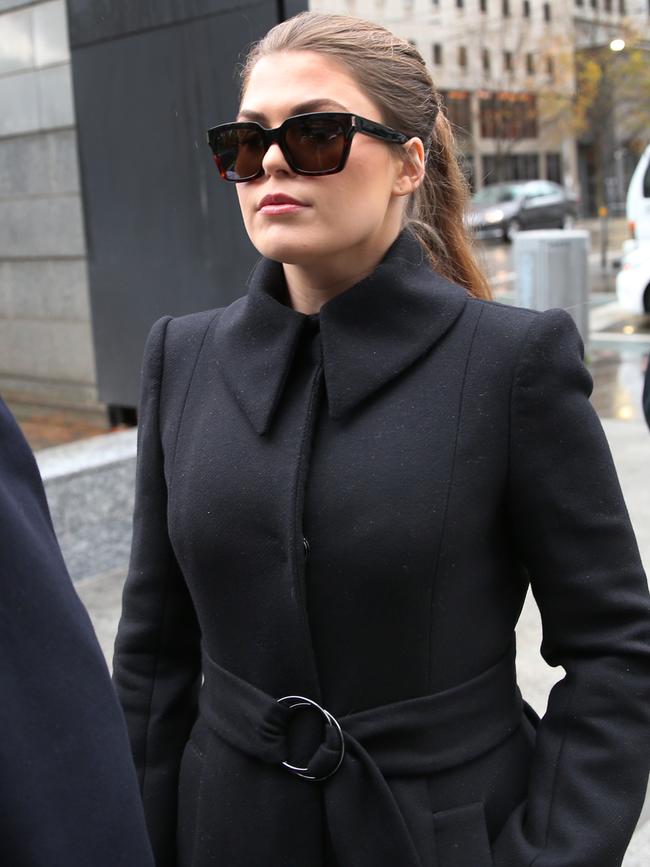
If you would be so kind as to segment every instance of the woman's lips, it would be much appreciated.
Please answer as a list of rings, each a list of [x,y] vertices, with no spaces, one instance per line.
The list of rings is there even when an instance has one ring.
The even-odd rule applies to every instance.
[[[309,206],[289,196],[282,194],[272,194],[264,197],[261,201],[258,207],[258,211],[262,214],[268,216],[276,216],[296,213]]]

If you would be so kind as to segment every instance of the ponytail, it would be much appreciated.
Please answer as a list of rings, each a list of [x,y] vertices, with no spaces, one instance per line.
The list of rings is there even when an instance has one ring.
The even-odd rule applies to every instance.
[[[431,145],[428,150],[424,180],[407,207],[404,223],[411,228],[424,248],[434,268],[447,279],[465,287],[475,298],[492,299],[491,287],[484,273],[476,261],[463,219],[470,199],[469,186],[459,165],[455,142],[449,122],[442,110],[437,113]]]

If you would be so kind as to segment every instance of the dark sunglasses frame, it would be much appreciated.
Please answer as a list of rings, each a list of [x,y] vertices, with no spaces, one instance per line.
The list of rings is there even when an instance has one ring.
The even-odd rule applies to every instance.
[[[392,128],[352,113],[338,112],[312,112],[287,118],[278,128],[266,128],[253,121],[245,121],[222,124],[208,129],[207,136],[220,175],[224,180],[237,183],[251,181],[265,174],[262,164],[263,157],[274,142],[278,144],[287,163],[296,174],[312,176],[322,176],[339,172],[345,167],[350,151],[352,140],[356,132],[368,135],[391,144],[405,144],[410,137]],[[295,162],[286,141],[286,131],[306,121],[330,120],[339,121],[344,129],[344,145],[338,164],[330,169],[315,171],[301,169]],[[239,129],[252,129],[261,134],[264,150],[259,170],[254,174],[246,177],[236,178],[228,177],[225,170],[221,164],[218,143],[219,134]]]

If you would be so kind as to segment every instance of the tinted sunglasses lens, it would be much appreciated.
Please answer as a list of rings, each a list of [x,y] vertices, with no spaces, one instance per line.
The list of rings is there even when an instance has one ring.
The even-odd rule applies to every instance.
[[[284,139],[286,148],[295,168],[302,172],[315,173],[331,171],[339,167],[345,151],[347,129],[343,121],[330,118],[308,118],[290,122],[286,125]]]
[[[222,177],[228,180],[241,180],[254,177],[260,172],[265,151],[264,139],[260,131],[254,127],[240,126],[234,126],[227,129],[217,132],[212,141],[212,147],[216,163]]]

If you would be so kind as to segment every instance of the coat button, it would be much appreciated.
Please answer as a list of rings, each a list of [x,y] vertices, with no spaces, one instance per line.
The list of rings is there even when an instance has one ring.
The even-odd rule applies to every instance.
[[[307,538],[303,537],[304,557],[305,561],[307,561],[309,557],[310,550],[310,546],[308,541]]]

